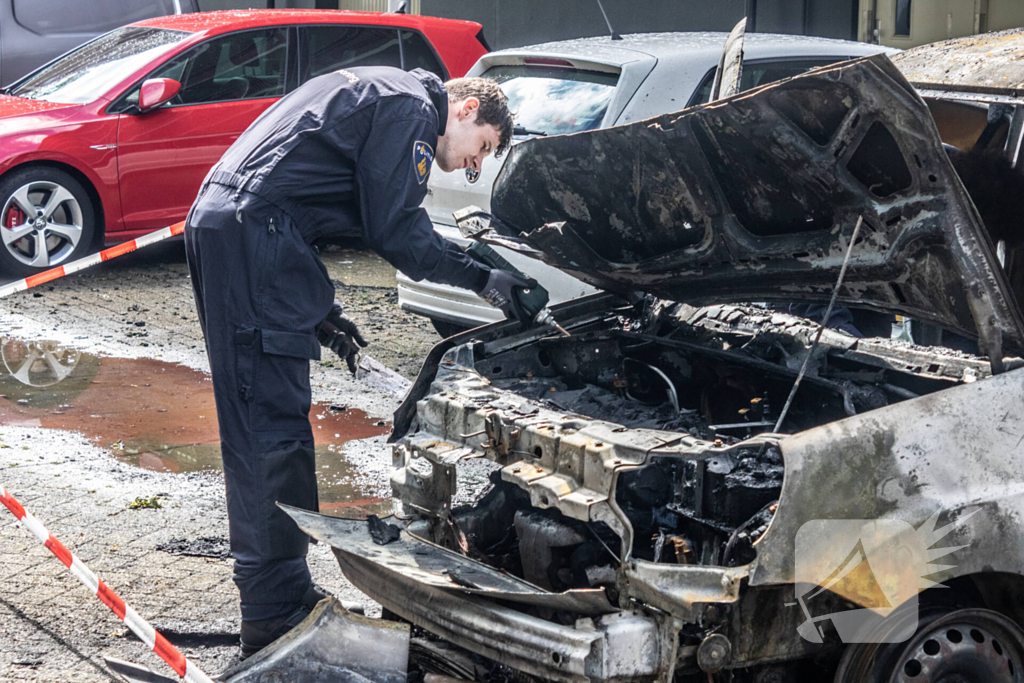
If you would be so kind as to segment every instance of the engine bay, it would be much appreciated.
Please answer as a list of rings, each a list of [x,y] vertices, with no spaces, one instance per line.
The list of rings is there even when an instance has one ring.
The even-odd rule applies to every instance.
[[[535,329],[486,341],[472,340],[447,352],[427,397],[420,401],[414,426],[396,447],[394,488],[404,514],[421,520],[413,527],[421,537],[554,592],[603,588],[611,604],[627,605],[618,577],[624,558],[668,566],[740,567],[756,559],[756,542],[766,532],[778,504],[785,470],[778,438],[990,375],[987,359],[940,346],[927,347],[879,337],[861,338],[829,328],[813,343],[819,324],[766,305],[692,307],[649,298],[563,321],[571,337]],[[493,462],[488,488],[453,508],[459,464],[485,459]],[[782,412],[806,359],[807,371],[784,416]]]

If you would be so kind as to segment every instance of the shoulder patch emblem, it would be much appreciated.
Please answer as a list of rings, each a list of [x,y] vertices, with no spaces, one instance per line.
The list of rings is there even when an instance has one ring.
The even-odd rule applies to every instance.
[[[418,184],[424,183],[429,175],[434,155],[432,147],[425,142],[417,140],[413,145],[413,157],[414,171]]]

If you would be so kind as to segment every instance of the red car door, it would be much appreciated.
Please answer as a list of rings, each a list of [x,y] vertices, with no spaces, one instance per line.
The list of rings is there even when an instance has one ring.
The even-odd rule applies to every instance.
[[[125,229],[129,232],[143,232],[162,227],[184,219],[207,172],[229,146],[252,122],[257,116],[284,94],[286,81],[288,30],[283,27],[238,32],[213,38],[174,58],[146,78],[171,78],[181,83],[181,91],[165,105],[145,113],[124,113],[119,116],[117,149],[121,202]],[[138,103],[137,87],[126,103]]]

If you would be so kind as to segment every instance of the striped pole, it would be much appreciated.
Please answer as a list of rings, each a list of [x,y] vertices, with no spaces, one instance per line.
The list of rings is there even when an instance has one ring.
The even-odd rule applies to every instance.
[[[0,502],[38,539],[91,591],[105,604],[149,647],[188,683],[214,683],[211,679],[172,645],[134,610],[129,606],[57,539],[5,489],[0,486]]]
[[[131,241],[125,242],[67,264],[33,275],[23,279],[0,287],[0,298],[55,280],[69,274],[80,271],[103,262],[131,252],[146,246],[183,233],[185,224],[182,222],[153,232]]]

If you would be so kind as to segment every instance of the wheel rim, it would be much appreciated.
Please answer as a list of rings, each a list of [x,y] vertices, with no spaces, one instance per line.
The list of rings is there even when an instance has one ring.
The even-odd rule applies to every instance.
[[[67,378],[74,370],[80,359],[80,354],[76,349],[64,347],[55,341],[43,341],[23,342],[11,339],[0,340],[0,359],[12,377],[22,384],[33,387],[47,387],[55,385]]]
[[[964,609],[951,612],[926,625],[905,646],[899,658],[895,661],[890,683],[1019,683],[1024,661],[1024,634],[1014,622],[996,612],[978,609]]]
[[[34,181],[19,188],[9,197],[0,212],[0,236],[8,253],[18,261],[34,268],[45,268],[57,265],[67,259],[81,241],[83,230],[83,216],[80,204],[71,192],[60,184],[50,181]]]
[[[1019,683],[1024,680],[1024,631],[1012,620],[997,612],[984,609],[948,609],[933,606],[921,609],[918,629],[911,639],[898,643],[856,643],[848,646],[836,673],[834,683]]]

